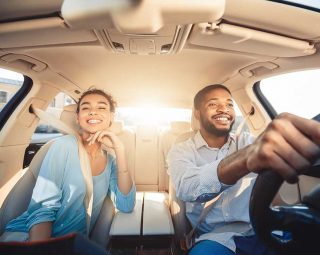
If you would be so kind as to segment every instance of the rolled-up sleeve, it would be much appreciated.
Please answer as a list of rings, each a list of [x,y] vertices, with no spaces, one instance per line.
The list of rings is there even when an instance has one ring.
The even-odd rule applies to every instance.
[[[123,194],[120,190],[118,186],[117,168],[115,160],[114,160],[110,163],[112,164],[111,169],[111,173],[109,187],[108,195],[110,196],[115,205],[117,209],[123,212],[128,213],[132,211],[135,205],[135,201],[136,187],[134,183],[132,185],[131,189],[127,195]]]
[[[67,159],[68,153],[65,147],[61,141],[57,141],[52,144],[45,157],[42,163],[39,174],[32,195],[31,201],[27,210],[28,216],[26,221],[27,229],[30,230],[33,225],[38,224],[44,222],[51,222],[55,221],[57,212],[61,206],[62,191],[61,191],[65,166],[65,163]]]
[[[173,146],[168,154],[167,161],[170,175],[178,198],[186,202],[202,200],[201,195],[208,198],[203,200],[209,200],[218,194],[228,186],[226,186],[221,184],[217,175],[217,168],[222,158],[205,164],[197,164],[195,152],[190,147],[186,146],[186,143],[181,143]]]

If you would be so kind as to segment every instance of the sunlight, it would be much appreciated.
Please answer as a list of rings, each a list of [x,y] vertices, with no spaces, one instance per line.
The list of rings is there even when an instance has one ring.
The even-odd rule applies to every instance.
[[[19,73],[15,72],[0,68],[0,77],[3,78],[14,80],[23,81],[24,79],[23,75]]]
[[[168,127],[172,121],[186,121],[190,122],[191,118],[191,109],[167,108],[147,105],[144,107],[121,107],[117,108],[116,115],[116,120],[122,120],[127,126],[148,125],[156,125],[162,127]]]

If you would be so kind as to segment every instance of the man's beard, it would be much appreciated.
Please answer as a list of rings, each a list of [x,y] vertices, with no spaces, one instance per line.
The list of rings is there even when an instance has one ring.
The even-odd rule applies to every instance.
[[[200,114],[200,121],[203,128],[209,133],[216,136],[217,137],[223,137],[229,135],[230,131],[231,131],[235,121],[233,119],[233,121],[230,125],[229,129],[218,129],[211,123],[205,119],[201,113]]]

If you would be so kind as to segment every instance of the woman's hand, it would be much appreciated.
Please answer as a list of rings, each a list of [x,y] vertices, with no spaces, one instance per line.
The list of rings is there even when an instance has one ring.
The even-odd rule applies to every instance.
[[[127,163],[125,153],[125,149],[123,144],[117,136],[112,132],[108,130],[101,130],[89,136],[87,140],[90,146],[96,142],[100,143],[105,146],[114,150],[116,154],[117,169],[118,177],[118,186],[120,190],[123,194],[128,194],[131,189],[133,183],[129,172],[127,167]]]
[[[89,143],[90,146],[96,142],[98,142],[107,147],[113,149],[116,153],[122,151],[124,151],[124,146],[120,139],[112,132],[108,130],[102,130],[95,133],[96,134],[91,134],[87,140]]]

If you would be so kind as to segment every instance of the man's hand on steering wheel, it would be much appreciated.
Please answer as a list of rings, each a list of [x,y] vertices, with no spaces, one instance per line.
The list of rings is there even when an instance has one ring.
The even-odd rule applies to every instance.
[[[302,173],[311,166],[312,162],[320,156],[320,123],[314,120],[310,120],[287,113],[282,113],[270,123],[266,129],[256,140],[252,145],[248,146],[246,155],[247,161],[246,160],[247,170],[258,173],[266,169],[271,169],[276,172],[285,179],[288,183],[296,183],[298,175]]]

